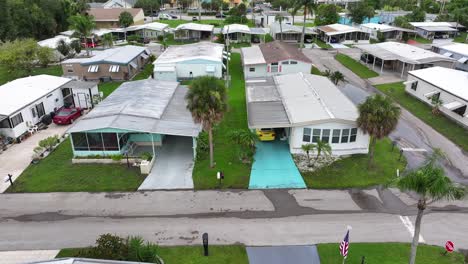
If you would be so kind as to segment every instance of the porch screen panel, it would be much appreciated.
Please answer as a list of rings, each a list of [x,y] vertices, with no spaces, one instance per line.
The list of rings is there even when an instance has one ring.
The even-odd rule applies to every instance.
[[[73,143],[74,150],[78,151],[82,151],[85,150],[85,151],[89,150],[87,141],[85,133],[71,133],[71,135]]]
[[[104,150],[103,145],[101,134],[102,133],[87,133],[88,142],[89,146],[89,150],[94,151],[100,151]]]
[[[102,133],[102,137],[104,145],[105,150],[108,151],[117,151],[119,150],[117,134],[115,133]]]

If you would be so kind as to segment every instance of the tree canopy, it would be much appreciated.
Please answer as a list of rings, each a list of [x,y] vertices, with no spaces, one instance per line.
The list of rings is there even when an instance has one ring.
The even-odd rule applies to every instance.
[[[349,5],[349,15],[353,23],[362,24],[365,19],[374,17],[375,12],[373,7],[363,1],[353,3]]]
[[[139,0],[135,3],[134,8],[142,8],[146,16],[151,15],[159,10],[160,6],[160,1],[156,0]]]
[[[333,24],[338,22],[340,17],[338,13],[339,9],[336,5],[332,4],[321,4],[323,5],[319,5],[319,6],[316,13],[315,24],[318,26],[324,25]]]

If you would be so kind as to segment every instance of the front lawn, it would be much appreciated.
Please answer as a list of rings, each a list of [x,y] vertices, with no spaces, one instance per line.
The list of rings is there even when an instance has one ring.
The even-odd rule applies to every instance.
[[[163,260],[167,264],[218,264],[222,263],[231,264],[249,264],[245,247],[240,245],[218,246],[213,245],[209,247],[209,256],[207,257],[203,256],[203,246],[181,246],[159,247],[157,253]],[[80,257],[80,249],[70,248],[72,249],[62,249],[55,258]]]
[[[419,43],[424,44],[431,44],[432,42],[432,40],[429,40],[424,38],[420,36],[415,36],[417,37],[410,38],[410,40],[413,40]]]
[[[453,41],[455,42],[462,43],[467,43],[468,41],[467,42],[467,37],[468,33],[466,32],[462,32],[456,37],[455,37]]]
[[[32,76],[36,75],[45,74],[57,76],[62,76],[63,74],[62,68],[61,65],[55,65],[44,68],[38,67],[33,68],[31,73],[24,76]],[[1,65],[0,66],[0,85],[2,85],[8,82],[16,79],[22,77],[20,76],[16,76],[8,73],[7,68],[9,66]]]
[[[133,77],[132,81],[142,80],[150,78],[151,74],[153,73],[154,65],[151,63],[147,63],[149,64],[146,64],[143,70]]]
[[[350,242],[349,251],[346,263],[353,264],[361,263],[362,256],[365,256],[365,263],[374,264],[401,264],[408,263],[410,251],[410,243],[354,243]],[[416,264],[463,264],[464,262],[462,254],[457,252],[443,256],[444,249],[440,247],[422,244],[419,244],[417,251]],[[341,263],[343,259],[339,253],[339,244],[335,243],[336,244],[320,244],[317,246],[320,257],[321,264],[334,264]],[[351,240],[352,238],[352,231],[351,232]]]
[[[220,170],[224,172],[225,178],[222,188],[247,189],[249,182],[251,164],[245,164],[240,161],[238,157],[238,146],[232,143],[228,138],[228,133],[233,130],[238,129],[248,129],[247,124],[246,103],[244,78],[242,70],[241,58],[239,53],[232,53],[230,64],[231,76],[231,86],[228,90],[228,111],[224,116],[224,120],[214,129],[214,159],[216,163],[214,168],[209,168],[209,158],[207,154],[196,160],[193,172],[193,177],[195,189],[211,189],[218,188],[218,183],[216,177],[216,173]]]
[[[348,56],[344,54],[337,54],[334,58],[347,68],[354,72],[355,74],[364,79],[366,79],[379,76],[378,73],[375,72],[359,62]]]
[[[340,159],[327,167],[324,167],[314,172],[301,172],[308,188],[321,189],[363,188],[387,183],[390,180],[396,177],[396,171],[398,168],[401,172],[406,166],[404,155],[399,162],[399,150],[395,147],[392,153],[392,146],[391,142],[388,138],[377,142],[375,152],[374,161],[375,165],[368,170],[368,155],[360,154]]]
[[[113,81],[111,82],[107,82],[99,83],[98,86],[98,90],[103,93],[103,97],[105,98],[109,95],[123,83],[122,81]]]
[[[8,188],[6,192],[12,193],[17,192],[86,192],[135,191],[143,181],[145,177],[140,174],[138,168],[128,168],[124,165],[80,164],[71,164],[72,154],[70,140],[66,140],[58,146],[56,150],[37,164],[28,166],[26,169],[16,180],[13,187]]]
[[[464,128],[442,114],[438,115],[434,115],[430,106],[413,97],[405,92],[405,85],[401,82],[395,83],[376,85],[375,87],[390,97],[414,115],[439,132],[466,151],[468,151],[468,133]]]
[[[317,44],[320,48],[327,49],[332,48],[332,46],[327,43],[326,43],[321,40],[317,38],[318,39],[315,39],[313,43]]]
[[[306,22],[305,24],[306,28],[309,27],[314,27],[315,25],[315,23],[313,22]],[[304,23],[305,22],[295,22],[294,25],[297,26],[303,27]]]

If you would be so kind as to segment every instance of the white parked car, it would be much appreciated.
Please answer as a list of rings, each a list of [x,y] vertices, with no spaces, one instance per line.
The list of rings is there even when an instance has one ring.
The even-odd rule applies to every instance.
[[[164,14],[159,14],[158,18],[160,19],[158,20],[170,20],[173,18],[168,14],[162,13]]]

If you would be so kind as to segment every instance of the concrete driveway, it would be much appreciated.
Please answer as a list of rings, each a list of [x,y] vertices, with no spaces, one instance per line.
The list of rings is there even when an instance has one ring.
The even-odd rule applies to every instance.
[[[145,180],[138,189],[139,190],[174,189],[193,189],[194,185],[193,186],[192,174],[194,162],[193,160],[192,137],[166,136],[163,141],[163,145],[160,150],[155,163],[150,174],[146,178]]]
[[[15,179],[25,170],[32,160],[33,150],[38,145],[39,141],[46,138],[50,136],[57,135],[62,136],[65,132],[69,126],[58,126],[52,123],[47,129],[38,131],[32,136],[28,138],[21,143],[10,146],[7,150],[0,154],[0,192],[2,193],[8,188],[10,184],[4,182],[4,178],[9,174],[13,174],[13,179]]]

